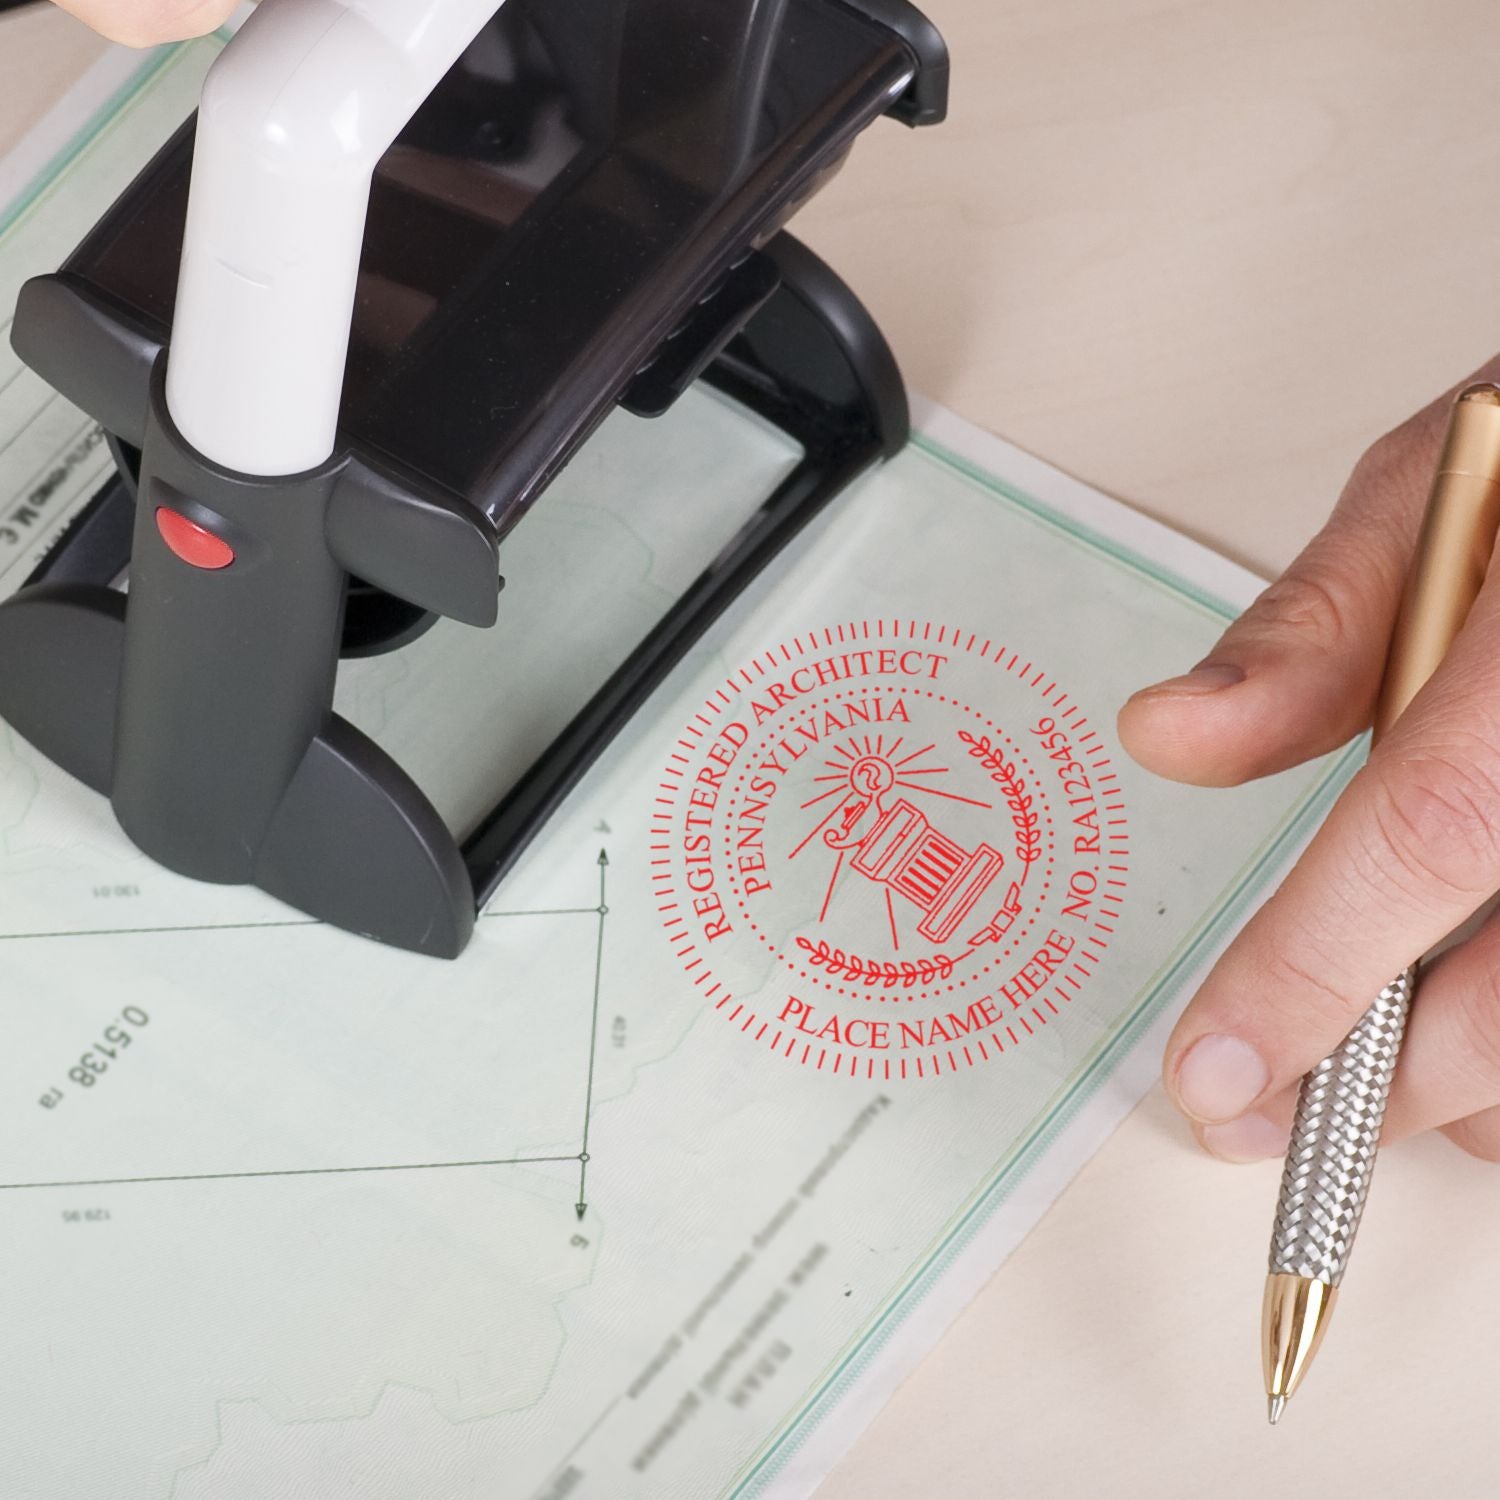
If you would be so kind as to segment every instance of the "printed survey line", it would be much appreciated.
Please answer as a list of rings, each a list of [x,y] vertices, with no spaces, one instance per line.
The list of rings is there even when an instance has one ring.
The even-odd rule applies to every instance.
[[[588,1206],[586,1193],[593,1096],[597,1055],[605,924],[608,915],[607,892],[608,853],[601,848],[598,858],[599,899],[595,906],[483,913],[495,917],[574,915],[595,917],[597,924],[591,994],[590,1021],[581,1146],[577,1151],[528,1156],[305,1167],[181,1173],[166,1173],[6,1182],[0,1182],[0,1193],[48,1190],[277,1179],[383,1173],[442,1171],[578,1162],[580,1187],[574,1207],[578,1220],[584,1219]],[[326,925],[308,917],[254,923],[206,924],[199,926],[96,929],[50,934],[0,933],[0,942],[45,938],[160,935],[168,933],[225,932],[278,928],[321,927]]]
[[[265,1179],[380,1173],[454,1170],[576,1161],[580,1157],[573,1153],[559,1155],[413,1163],[388,1163],[310,1168],[269,1169],[210,1173],[192,1173],[6,1183],[0,1183],[0,1193],[52,1189]]]

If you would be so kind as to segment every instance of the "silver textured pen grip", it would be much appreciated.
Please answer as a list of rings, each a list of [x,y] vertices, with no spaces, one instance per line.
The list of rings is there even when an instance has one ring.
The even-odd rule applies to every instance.
[[[1416,979],[1414,966],[1386,986],[1339,1049],[1307,1075],[1301,1087],[1280,1193],[1269,1258],[1269,1272],[1292,1274],[1338,1286],[1367,1197],[1393,1073],[1403,1038]]]

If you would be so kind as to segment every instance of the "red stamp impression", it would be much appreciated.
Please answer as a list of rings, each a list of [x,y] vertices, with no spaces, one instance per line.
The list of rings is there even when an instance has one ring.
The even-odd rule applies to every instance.
[[[950,627],[909,620],[849,623],[794,638],[745,665],[712,694],[677,741],[663,774],[652,824],[652,879],[664,930],[691,980],[717,1012],[752,1040],[805,1067],[870,1079],[936,1076],[999,1058],[1051,1025],[1066,1024],[1067,1007],[1093,979],[1115,930],[1129,877],[1125,803],[1105,746],[1083,711],[1042,667],[998,642]]]

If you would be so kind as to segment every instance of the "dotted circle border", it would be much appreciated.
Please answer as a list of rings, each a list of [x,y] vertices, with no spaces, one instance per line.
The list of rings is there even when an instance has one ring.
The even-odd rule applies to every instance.
[[[692,717],[670,751],[654,798],[649,846],[649,874],[662,927],[686,974],[718,1013],[753,1040],[806,1068],[852,1079],[882,1081],[936,1078],[998,1057],[1047,1026],[1061,1011],[1052,994],[1067,1005],[1088,981],[1114,933],[1129,877],[1129,838],[1121,787],[1101,738],[1079,705],[1037,664],[988,636],[913,619],[888,619],[827,626],[794,637],[761,654],[730,675]],[[958,650],[993,662],[1037,693],[1082,753],[1100,812],[1101,877],[1096,895],[1098,909],[1087,936],[1079,938],[1072,962],[1055,973],[1035,1004],[1017,1009],[984,1035],[881,1058],[807,1037],[745,1006],[715,977],[678,908],[671,839],[672,823],[693,753],[709,738],[722,712],[765,677],[812,654],[844,647],[855,649],[903,641]]]

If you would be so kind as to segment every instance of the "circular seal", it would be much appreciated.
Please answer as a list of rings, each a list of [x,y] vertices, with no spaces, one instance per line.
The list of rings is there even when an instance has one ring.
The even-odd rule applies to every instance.
[[[1128,840],[1122,792],[1103,743],[1078,704],[1038,665],[991,639],[924,622],[883,620],[825,628],[774,647],[732,675],[696,713],[669,755],[651,824],[652,880],[664,930],[692,981],[716,1010],[749,1038],[806,1067],[872,1078],[927,1077],[997,1059],[1064,1017],[1069,1003],[1091,981],[1114,931],[1128,879]]]

